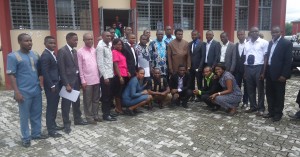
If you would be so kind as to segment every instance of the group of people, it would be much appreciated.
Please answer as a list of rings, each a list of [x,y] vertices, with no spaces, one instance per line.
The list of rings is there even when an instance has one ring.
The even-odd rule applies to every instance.
[[[41,56],[31,50],[32,42],[30,35],[23,33],[18,36],[19,50],[8,55],[7,70],[15,95],[15,99],[19,104],[22,141],[23,147],[30,147],[30,139],[43,139],[49,136],[54,138],[63,136],[56,130],[62,130],[69,135],[71,131],[71,121],[69,116],[71,104],[73,111],[74,125],[96,124],[102,121],[116,121],[118,115],[128,115],[133,116],[141,112],[138,108],[144,106],[152,107],[155,102],[161,109],[168,104],[172,108],[177,106],[188,107],[188,101],[204,101],[213,112],[223,108],[231,115],[236,114],[240,101],[247,108],[249,99],[250,105],[245,112],[249,113],[256,112],[256,115],[271,118],[275,121],[279,121],[283,114],[285,84],[291,73],[292,44],[281,36],[281,29],[277,26],[273,27],[271,31],[273,39],[269,42],[259,37],[259,31],[257,27],[252,27],[246,39],[245,30],[236,31],[239,42],[235,44],[229,41],[227,32],[223,32],[220,36],[221,44],[214,39],[214,33],[210,30],[206,32],[206,42],[200,40],[200,34],[196,29],[191,32],[192,41],[188,42],[183,39],[183,29],[176,29],[173,35],[171,26],[167,26],[164,30],[157,30],[155,39],[151,39],[150,30],[146,30],[139,38],[139,42],[136,42],[136,35],[132,33],[131,27],[126,27],[124,31],[124,37],[116,38],[114,27],[101,33],[101,39],[94,48],[93,36],[90,32],[83,35],[84,46],[76,51],[78,40],[77,34],[72,32],[66,35],[66,44],[55,53],[56,39],[51,36],[44,37],[45,49]],[[83,97],[84,121],[80,107],[80,97],[74,102],[63,97],[61,103],[63,127],[59,126],[55,121],[60,97],[59,93],[62,89],[70,93],[73,89],[79,91],[82,87]],[[48,136],[41,134],[42,96],[40,82],[40,76],[43,76],[43,85],[47,99],[46,118],[46,124],[48,132]],[[264,93],[265,89],[268,105],[268,114],[263,114],[265,110]],[[99,99],[101,103],[102,119],[99,115]],[[258,92],[258,100],[256,100],[256,88]],[[266,90],[263,86],[266,77]],[[28,124],[30,119],[31,133]],[[242,94],[242,83],[244,89]]]

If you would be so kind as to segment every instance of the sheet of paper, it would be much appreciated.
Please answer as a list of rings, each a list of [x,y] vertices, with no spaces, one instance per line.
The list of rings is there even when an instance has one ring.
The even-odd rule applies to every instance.
[[[60,96],[67,99],[73,101],[71,102],[76,102],[80,94],[80,91],[78,91],[73,89],[70,93],[68,92],[67,91],[65,86],[63,86],[59,94]]]
[[[300,72],[300,67],[298,67],[297,68]]]

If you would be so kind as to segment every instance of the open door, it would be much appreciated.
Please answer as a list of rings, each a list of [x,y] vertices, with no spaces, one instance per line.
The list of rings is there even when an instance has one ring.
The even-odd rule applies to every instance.
[[[136,9],[132,9],[130,10],[129,11],[129,16],[128,23],[131,28],[132,26],[133,32],[133,33],[137,35],[137,18]]]

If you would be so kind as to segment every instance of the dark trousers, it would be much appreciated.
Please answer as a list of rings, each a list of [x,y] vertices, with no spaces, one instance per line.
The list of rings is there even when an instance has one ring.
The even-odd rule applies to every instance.
[[[246,65],[245,68],[245,72],[247,83],[247,91],[249,96],[250,106],[251,109],[256,109],[260,111],[265,111],[264,100],[264,80],[259,80],[260,75],[263,69],[263,65],[254,65],[248,66],[250,65]],[[256,88],[258,92],[258,101],[256,101]]]
[[[58,84],[55,84],[55,92],[52,92],[50,87],[45,86],[44,91],[45,89],[45,94],[47,99],[46,116],[46,123],[47,129],[49,134],[56,132],[55,128],[57,125],[55,121],[57,115],[57,111],[60,98],[59,93],[61,89],[61,87],[60,83],[56,83]]]
[[[109,84],[105,84],[104,82],[104,78],[102,76],[100,80],[101,90],[102,95],[101,97],[102,107],[101,105],[103,116],[104,117],[108,116],[110,115],[110,111],[111,107],[113,104],[113,95],[112,91],[114,90],[112,90],[113,84],[113,78],[109,78],[109,82],[110,82]]]
[[[65,126],[65,127],[69,127],[71,122],[69,118],[70,108],[72,103],[72,106],[73,112],[74,122],[83,120],[81,119],[81,115],[82,115],[80,108],[80,95],[75,103],[67,99],[63,98],[62,99],[62,114],[63,122]],[[79,85],[80,87],[79,80],[79,76],[78,76],[72,88],[79,91],[80,90]]]
[[[189,99],[193,94],[193,93],[190,89],[186,89],[188,90],[185,90],[181,92],[179,92],[172,94],[172,100],[175,101],[182,100],[180,101],[187,102]]]
[[[215,105],[211,100],[209,97],[211,96],[208,94],[203,94],[205,95],[201,95],[201,100],[205,102],[209,107],[214,107]]]
[[[235,72],[235,76],[234,74],[237,83],[241,90],[242,88],[242,83],[243,85],[244,90],[243,97],[243,104],[248,104],[248,99],[247,84],[246,79],[244,77],[244,73],[242,72],[237,72],[236,74]]]
[[[202,80],[203,78],[202,73],[198,71],[198,72],[194,69],[190,69],[189,72],[191,78],[191,82],[190,89],[193,90],[195,89],[195,81],[197,81],[197,88],[200,89],[202,88]]]
[[[268,110],[269,114],[275,117],[280,118],[282,117],[283,113],[282,113],[284,106],[285,90],[286,82],[280,82],[276,80],[276,81],[271,80],[270,76],[269,75],[267,71],[266,80],[266,95],[268,106]]]

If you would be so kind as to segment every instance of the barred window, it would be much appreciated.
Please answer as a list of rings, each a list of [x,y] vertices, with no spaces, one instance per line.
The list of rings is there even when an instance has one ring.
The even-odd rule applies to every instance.
[[[43,0],[10,0],[10,6],[12,21],[12,28],[15,29],[49,29],[48,14],[47,1]]]
[[[249,9],[249,0],[236,0],[235,15],[235,29],[237,30],[242,29],[247,30],[248,28],[248,23],[249,11],[248,7]]]
[[[57,25],[58,29],[65,29],[70,30],[68,29],[79,30],[90,30],[92,29],[91,22],[91,14],[90,1],[88,0],[56,0],[56,13]]]
[[[204,3],[204,29],[207,30],[222,30],[223,20],[223,0],[205,0]]]
[[[190,30],[194,28],[194,10],[195,4],[194,0],[174,0],[173,9],[174,17],[173,15],[174,25],[175,30],[177,28],[188,29]]]
[[[271,28],[271,17],[272,13],[271,15],[272,9],[272,0],[260,0],[259,3],[259,29],[262,30],[270,30]]]
[[[163,29],[163,1],[161,0],[137,0],[137,9],[138,19],[137,17],[138,23],[138,30],[143,30],[148,29],[155,30],[159,29]]]

